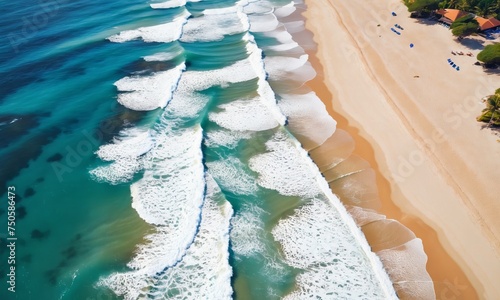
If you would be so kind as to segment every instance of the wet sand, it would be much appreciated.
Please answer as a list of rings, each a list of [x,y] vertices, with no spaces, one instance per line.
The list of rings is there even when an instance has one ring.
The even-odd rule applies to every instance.
[[[471,66],[475,59],[467,56],[453,58],[463,67],[460,74],[445,63],[450,49],[466,49],[455,42],[449,31],[438,25],[418,24],[407,17],[406,8],[396,0],[381,4],[356,1],[339,3],[321,0],[313,2],[307,0],[306,27],[313,32],[319,50],[311,55],[310,60],[319,74],[310,84],[324,102],[329,112],[338,121],[338,127],[349,132],[356,142],[356,154],[369,161],[375,170],[382,203],[382,213],[401,222],[422,239],[429,259],[427,268],[434,281],[437,299],[465,299],[490,298],[499,293],[495,281],[500,275],[498,248],[498,222],[492,209],[499,211],[499,205],[494,196],[499,194],[498,186],[492,186],[495,168],[486,161],[499,161],[499,146],[494,135],[486,130],[482,130],[473,118],[481,109],[480,103],[470,104],[464,95],[477,94],[480,86],[483,97],[497,88],[491,76]],[[457,97],[470,110],[468,119],[459,119],[446,109],[456,104]],[[405,28],[401,37],[389,30],[394,21]],[[408,58],[408,41],[414,42],[416,51]],[[390,11],[397,11],[398,17],[391,17]],[[427,39],[431,34],[435,40]],[[471,50],[475,55],[479,50]],[[436,119],[427,118],[436,115]]]

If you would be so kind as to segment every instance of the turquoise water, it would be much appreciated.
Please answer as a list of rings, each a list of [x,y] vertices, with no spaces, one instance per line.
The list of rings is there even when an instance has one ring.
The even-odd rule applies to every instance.
[[[314,74],[301,47],[292,40],[285,22],[298,21],[300,14],[292,15],[303,4],[283,1],[236,2],[232,1],[169,2],[159,4],[137,1],[63,1],[6,4],[0,26],[8,35],[1,47],[0,154],[4,162],[0,176],[2,199],[7,199],[7,187],[16,187],[16,293],[8,292],[6,272],[1,273],[0,299],[227,299],[270,299],[307,297],[383,299],[394,296],[386,275],[373,257],[367,245],[295,137],[308,135],[301,106],[292,99],[320,103],[314,94],[305,94],[299,87]],[[310,135],[313,144],[320,145],[336,128],[321,104],[316,112],[324,129]],[[7,268],[8,247],[0,247],[2,272]],[[2,200],[0,219],[7,221],[7,202]],[[4,245],[7,226],[1,225],[0,231]]]

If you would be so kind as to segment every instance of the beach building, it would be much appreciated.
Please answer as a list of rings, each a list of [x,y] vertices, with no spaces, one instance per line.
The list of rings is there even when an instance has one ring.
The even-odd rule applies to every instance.
[[[500,27],[500,21],[497,19],[492,17],[487,19],[482,17],[477,17],[475,18],[479,24],[480,29],[481,31],[485,31],[491,29],[495,29]]]
[[[450,25],[455,21],[460,18],[469,14],[468,12],[463,11],[455,9],[440,9],[436,11],[436,14],[441,16],[441,18],[437,21]]]

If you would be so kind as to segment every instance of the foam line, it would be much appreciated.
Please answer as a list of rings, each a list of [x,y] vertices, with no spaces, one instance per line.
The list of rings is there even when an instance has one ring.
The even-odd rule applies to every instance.
[[[170,0],[170,1],[158,3],[154,3],[150,4],[150,7],[154,9],[165,9],[174,8],[186,5],[186,0]]]
[[[127,299],[135,299],[144,293],[151,285],[151,278],[168,268],[178,264],[186,254],[186,250],[191,246],[198,229],[200,221],[205,189],[204,168],[202,162],[201,144],[202,132],[201,127],[193,127],[180,132],[171,132],[166,129],[154,136],[155,145],[146,155],[144,162],[145,171],[143,178],[131,185],[132,206],[138,213],[140,217],[150,224],[156,225],[156,231],[144,238],[149,242],[139,246],[134,257],[127,265],[132,271],[121,273],[116,273],[100,281],[112,289],[119,295],[123,295]]]
[[[308,156],[307,152],[301,148],[299,143],[282,132],[277,132],[273,138],[266,143],[267,152],[250,158],[250,168],[259,174],[258,183],[264,187],[273,189],[284,195],[316,198],[322,195],[327,196],[326,203],[314,205],[328,205],[323,207],[306,208],[305,215],[310,213],[327,212],[335,215],[335,226],[321,226],[338,230],[343,230],[345,234],[345,247],[355,247],[358,254],[359,264],[373,277],[372,282],[379,288],[369,287],[370,291],[381,295],[380,299],[396,299],[391,283],[378,258],[370,249],[366,240],[361,232],[340,202],[332,193],[317,167]],[[286,234],[287,230],[295,221],[302,225],[296,225],[297,231],[305,223],[301,220],[302,216],[288,220],[286,219],[280,224],[286,224],[273,231],[277,240],[282,242],[285,253],[288,251],[288,262],[293,266],[304,268],[311,267],[326,257],[324,248],[311,249],[301,248],[293,248],[299,245],[297,237],[289,236],[296,231]],[[298,235],[302,238],[316,239],[319,235],[323,241],[324,237],[316,233],[317,227],[312,227],[309,232],[304,232]],[[310,280],[305,274],[303,279],[299,279],[300,286],[306,287],[314,282],[314,276]],[[313,241],[307,241],[302,244],[306,247],[314,245]],[[312,217],[305,217],[306,220],[320,218],[317,216]],[[301,257],[306,258],[310,256],[307,260],[301,262]],[[297,297],[305,296],[302,291]],[[285,249],[288,242],[290,251]],[[324,216],[325,221],[331,216]],[[311,274],[318,274],[318,270]],[[335,231],[331,234],[335,237]]]
[[[179,39],[182,33],[182,28],[190,14],[187,10],[184,10],[183,13],[172,21],[168,23],[153,26],[143,27],[136,29],[123,31],[115,35],[108,37],[111,42],[121,43],[137,39],[141,39],[145,42],[166,42],[164,43],[172,42]]]
[[[248,16],[250,23],[250,31],[253,32],[265,32],[274,30],[279,26],[279,22],[274,14],[266,14],[260,15],[254,14],[256,15],[250,15]]]
[[[182,73],[185,69],[185,65],[184,63],[168,71],[158,72],[148,76],[133,76],[125,77],[114,83],[119,92],[123,92],[118,95],[118,102],[128,108],[133,110],[142,111],[147,111],[165,107],[171,98],[173,93],[176,88]]]
[[[281,7],[279,7],[274,10],[274,14],[279,18],[284,18],[290,15],[297,10],[293,1],[291,1],[291,2]]]
[[[250,54],[248,58],[254,71],[257,75],[258,79],[258,87],[257,91],[261,99],[268,109],[274,116],[275,120],[277,120],[280,124],[284,125],[286,118],[279,109],[277,105],[276,97],[267,80],[268,76],[266,72],[264,60],[262,59],[263,55],[262,51],[257,45],[253,36],[249,32],[243,37],[247,42],[246,46],[248,54],[249,52]]]
[[[201,41],[205,42],[222,40],[227,35],[233,35],[247,31],[249,27],[248,21],[242,22],[241,16],[239,14],[238,7],[237,5],[232,7],[219,9],[208,9],[203,11],[203,15],[194,18],[190,18],[184,26],[182,36],[180,40],[183,42],[192,42]]]
[[[205,134],[204,144],[210,148],[215,147],[222,146],[226,147],[230,149],[234,149],[242,139],[249,139],[253,136],[253,132],[237,132],[224,129],[220,130],[214,130],[206,131]]]
[[[336,121],[327,113],[326,108],[322,101],[318,98],[314,92],[308,92],[310,93],[300,95],[298,94],[280,94],[281,98],[278,103],[281,110],[288,118],[290,131],[300,140],[305,139],[312,142],[313,145],[309,146],[304,145],[306,149],[321,145],[336,131]]]
[[[222,187],[223,189],[239,195],[251,195],[256,193],[258,189],[254,178],[245,171],[245,165],[237,158],[233,156],[214,161],[206,162],[208,170]]]
[[[263,0],[255,0],[253,1],[249,1],[249,4],[243,7],[243,12],[246,14],[263,14],[272,13],[274,10],[274,6],[271,2]]]
[[[232,274],[232,270],[229,264],[229,223],[233,212],[231,206],[223,197],[222,193],[213,179],[208,174],[206,178],[207,186],[207,191],[201,214],[201,222],[195,238],[180,260],[172,266],[163,270],[159,274],[149,273],[141,269],[124,273],[115,273],[108,277],[101,279],[98,284],[109,287],[118,295],[128,300],[145,298],[152,299],[205,299],[209,300],[230,299],[233,292],[230,281]],[[168,242],[168,233],[162,228],[156,233],[148,237],[153,244],[164,244]],[[149,243],[146,247],[151,251],[162,251],[161,247],[155,248]],[[155,258],[159,260],[151,261],[157,264],[162,261],[160,257]]]
[[[275,120],[273,115],[259,98],[255,98],[251,99],[245,99],[233,101],[227,104],[220,105],[219,107],[221,111],[209,113],[209,119],[224,128],[234,131],[261,131],[271,129],[279,125],[279,123]]]
[[[278,224],[272,231],[274,237],[281,244],[286,261],[292,266],[304,270],[297,278],[298,289],[285,297],[285,299],[301,299],[310,298],[327,299],[331,298],[340,299],[387,299],[389,295],[396,299],[394,294],[386,295],[376,274],[379,270],[368,267],[370,263],[362,248],[356,242],[350,230],[341,217],[339,212],[327,202],[317,198],[296,210],[293,215],[285,219],[280,220]]]
[[[144,60],[149,62],[154,61],[168,61],[173,59],[177,57],[183,53],[184,49],[180,46],[174,46],[174,48],[169,52],[165,52],[155,53],[155,54],[143,57]]]
[[[276,190],[282,195],[291,196],[313,197],[317,195],[321,192],[316,183],[316,177],[313,173],[309,171],[310,166],[304,159],[290,138],[286,133],[279,131],[265,145],[268,152],[252,157],[249,162],[249,167],[254,171],[259,173],[258,184],[266,188]]]
[[[140,171],[143,167],[142,160],[140,156],[146,153],[152,148],[153,144],[149,130],[137,128],[129,128],[120,132],[118,137],[115,137],[112,144],[103,145],[95,152],[101,160],[113,162],[111,164],[97,167],[89,172],[92,178],[97,181],[107,182],[114,185],[130,181],[136,172]]]
[[[287,80],[294,80],[302,82],[308,81],[312,79],[316,76],[316,72],[313,68],[308,61],[308,54],[303,54],[298,58],[283,56],[267,56],[265,59],[266,69],[269,74],[269,79],[274,81]]]
[[[230,204],[224,199],[221,191],[213,179],[207,174],[207,192],[202,211],[202,219],[198,233],[193,243],[180,263],[169,269],[155,282],[155,290],[148,295],[154,299],[201,299],[214,300],[231,299],[232,291],[231,282],[232,270],[229,264],[229,224],[233,211]],[[224,204],[217,205],[218,201]]]
[[[262,238],[265,234],[264,229],[264,223],[262,220],[262,214],[265,214],[265,211],[255,205],[249,204],[245,204],[241,210],[232,218],[231,225],[230,238],[233,252],[236,254],[236,259],[240,259],[242,257],[248,257],[260,254],[265,252],[265,245]]]

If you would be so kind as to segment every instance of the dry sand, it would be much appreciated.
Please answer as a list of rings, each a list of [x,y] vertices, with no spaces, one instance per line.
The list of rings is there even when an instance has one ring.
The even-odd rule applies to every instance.
[[[466,39],[467,46],[457,43],[449,30],[439,25],[422,23],[409,18],[405,6],[397,0],[379,2],[373,1],[307,0],[306,27],[313,32],[318,51],[312,61],[320,74],[312,86],[326,104],[339,126],[352,134],[357,143],[357,154],[369,160],[379,175],[377,180],[383,201],[383,214],[399,220],[411,229],[423,240],[425,249],[429,257],[428,270],[435,282],[437,299],[495,299],[500,293],[500,219],[500,144],[497,137],[488,129],[484,129],[474,120],[484,106],[480,99],[500,87],[499,73],[485,73],[482,68],[474,65],[476,55],[482,47],[481,40]],[[472,51],[474,57],[450,55],[451,50]],[[389,29],[396,23],[404,28],[400,37]],[[451,58],[462,70],[457,71],[447,64],[447,58]],[[393,10],[398,16],[391,16]]]

